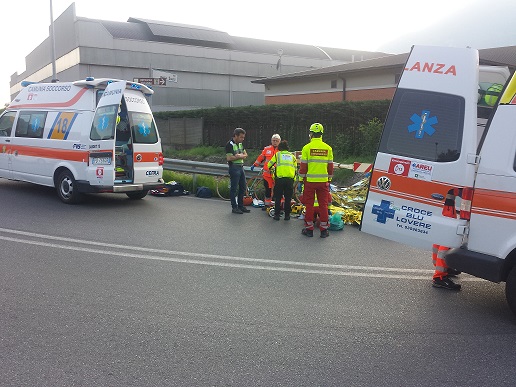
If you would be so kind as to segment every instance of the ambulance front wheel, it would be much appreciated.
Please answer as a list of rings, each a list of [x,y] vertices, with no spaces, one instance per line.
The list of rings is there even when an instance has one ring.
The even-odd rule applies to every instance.
[[[72,173],[68,170],[65,170],[59,174],[56,183],[56,190],[59,197],[61,201],[67,204],[71,204],[78,203],[82,196],[79,191],[74,177]]]
[[[506,299],[512,312],[516,315],[516,266],[513,266],[507,277],[506,282],[505,295],[506,293]]]
[[[126,192],[126,194],[130,199],[134,200],[138,200],[143,198],[148,194],[148,190],[144,190],[142,191],[138,191]]]

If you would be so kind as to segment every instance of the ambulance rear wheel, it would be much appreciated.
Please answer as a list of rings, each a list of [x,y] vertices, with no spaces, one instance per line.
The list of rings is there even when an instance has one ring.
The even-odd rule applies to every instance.
[[[56,183],[56,187],[57,193],[61,201],[67,204],[71,204],[78,203],[82,196],[79,191],[74,177],[72,173],[67,170],[65,170],[59,174]]]
[[[126,195],[132,200],[138,200],[143,198],[148,194],[148,190],[144,190],[142,191],[138,191],[126,192]]]
[[[506,283],[505,293],[506,295],[506,299],[512,312],[516,315],[516,266],[513,266],[507,278]]]

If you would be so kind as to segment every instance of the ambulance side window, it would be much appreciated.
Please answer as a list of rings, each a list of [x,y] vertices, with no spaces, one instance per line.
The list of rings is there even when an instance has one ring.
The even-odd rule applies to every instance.
[[[13,124],[15,119],[16,113],[17,112],[7,112],[7,113],[0,117],[0,137],[9,137],[11,134]]]
[[[17,137],[42,138],[47,114],[46,112],[21,112],[18,119],[16,127],[15,136]]]
[[[111,105],[98,108],[95,114],[90,134],[90,140],[103,140],[110,139],[114,138],[114,133],[116,122],[118,107],[118,105]]]
[[[379,151],[381,152],[431,161],[446,162],[457,160],[460,156],[463,130],[465,102],[463,98],[459,96],[433,92],[407,89],[398,89],[392,102],[380,144]]]
[[[95,106],[98,106],[98,104],[104,93],[104,90],[97,90],[96,95],[96,101]]]

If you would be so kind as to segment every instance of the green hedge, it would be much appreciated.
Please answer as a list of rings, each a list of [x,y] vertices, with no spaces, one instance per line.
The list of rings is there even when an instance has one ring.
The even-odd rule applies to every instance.
[[[243,127],[246,131],[246,147],[260,149],[269,144],[272,134],[277,133],[289,141],[290,149],[300,149],[308,141],[308,129],[313,122],[320,122],[325,127],[324,138],[331,146],[338,141],[347,143],[343,148],[347,154],[341,156],[359,155],[364,152],[364,144],[370,140],[368,130],[360,130],[360,126],[368,126],[373,121],[381,124],[385,119],[390,103],[389,99],[379,101],[364,101],[352,102],[346,101],[321,104],[299,104],[254,106],[230,108],[222,107],[184,111],[158,112],[154,115],[161,119],[183,117],[200,118],[204,119],[203,146],[222,146],[228,141],[235,127]]]

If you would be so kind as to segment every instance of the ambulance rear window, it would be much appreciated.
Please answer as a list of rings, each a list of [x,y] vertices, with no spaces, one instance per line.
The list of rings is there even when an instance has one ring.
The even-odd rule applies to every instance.
[[[153,144],[158,142],[158,137],[156,129],[152,115],[148,113],[136,112],[130,112],[130,122],[134,144],[135,143]]]
[[[118,109],[118,105],[110,105],[108,106],[99,107],[96,111],[91,130],[90,135],[90,140],[103,140],[110,139],[114,138],[114,132],[116,121]]]
[[[379,150],[380,152],[432,161],[447,162],[456,160],[460,157],[463,128],[465,102],[462,97],[453,95],[426,91],[403,89],[398,89],[392,102],[380,144]]]

